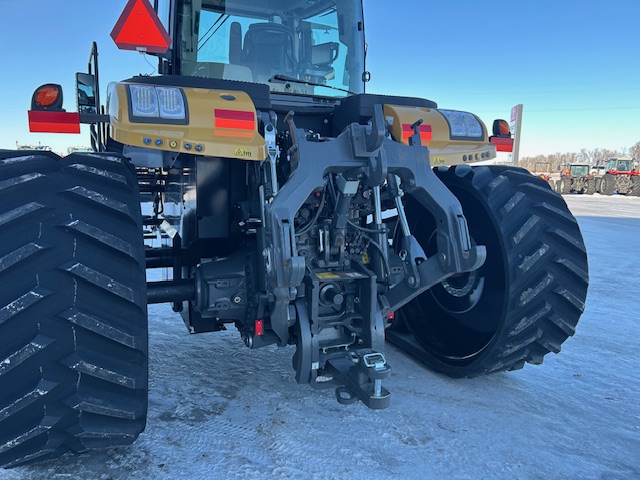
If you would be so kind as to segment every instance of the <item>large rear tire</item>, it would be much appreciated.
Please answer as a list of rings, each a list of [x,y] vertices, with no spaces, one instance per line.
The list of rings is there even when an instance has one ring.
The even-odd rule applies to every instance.
[[[616,184],[615,179],[611,174],[605,174],[602,178],[600,186],[600,193],[604,195],[613,195],[616,188]]]
[[[568,194],[571,192],[572,186],[571,182],[572,181],[567,178],[563,178],[560,182],[560,193],[563,195]]]
[[[635,175],[631,177],[631,189],[628,194],[628,195],[633,196],[640,196],[640,175]]]
[[[73,154],[63,159],[53,154],[0,151],[0,283],[0,401],[0,467],[10,467],[59,456],[70,450],[77,452],[131,444],[145,428],[147,405],[147,328],[144,250],[138,188],[135,171],[125,158],[115,155],[93,154]]]
[[[454,377],[471,377],[494,372],[522,368],[526,362],[540,364],[547,353],[560,351],[562,343],[575,332],[576,325],[584,309],[588,283],[587,254],[578,225],[561,196],[548,189],[542,180],[521,169],[498,167],[479,167],[459,166],[437,171],[437,175],[461,202],[473,241],[487,247],[487,261],[478,271],[453,277],[424,293],[401,309],[400,316],[425,352],[421,360],[433,369]],[[407,198],[406,210],[412,231],[429,256],[436,253],[435,221],[417,202]]]

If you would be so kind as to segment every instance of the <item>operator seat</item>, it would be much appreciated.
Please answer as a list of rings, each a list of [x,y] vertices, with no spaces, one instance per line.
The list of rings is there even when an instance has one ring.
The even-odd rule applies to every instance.
[[[255,80],[263,82],[275,74],[282,74],[295,77],[297,65],[294,54],[294,38],[290,29],[279,23],[252,23],[245,34],[242,55],[242,64],[250,68]]]

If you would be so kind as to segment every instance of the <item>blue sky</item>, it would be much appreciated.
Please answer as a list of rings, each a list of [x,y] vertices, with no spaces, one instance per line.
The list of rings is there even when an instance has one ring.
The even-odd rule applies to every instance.
[[[442,107],[470,111],[480,116],[489,127],[495,118],[508,118],[511,107],[519,102],[524,105],[521,156],[598,148],[621,149],[640,142],[640,0],[550,0],[495,2],[464,0],[455,1],[409,0],[394,1],[365,0],[368,65],[373,77],[367,91],[430,98]],[[61,153],[69,146],[88,145],[88,135],[29,134],[26,114],[34,88],[44,83],[61,83],[65,92],[65,109],[75,110],[74,77],[75,71],[85,71],[91,42],[97,40],[100,53],[100,71],[102,84],[140,73],[153,73],[156,61],[138,53],[117,50],[109,35],[127,0],[0,0],[0,43],[2,55],[0,88],[4,91],[0,119],[0,148],[14,148],[16,140],[22,144],[48,144]]]

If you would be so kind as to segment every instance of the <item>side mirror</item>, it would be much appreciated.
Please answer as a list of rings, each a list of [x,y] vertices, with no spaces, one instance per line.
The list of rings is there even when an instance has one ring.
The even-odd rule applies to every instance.
[[[95,89],[95,76],[87,73],[76,73],[76,88],[78,112],[82,114],[98,114],[98,107],[96,102]]]

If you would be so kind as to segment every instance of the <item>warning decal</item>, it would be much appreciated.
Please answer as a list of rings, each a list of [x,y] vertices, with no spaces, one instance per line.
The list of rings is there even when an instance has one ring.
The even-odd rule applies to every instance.
[[[234,152],[234,156],[244,158],[251,158],[252,156],[252,150],[247,148],[237,147],[239,148],[235,148]]]

